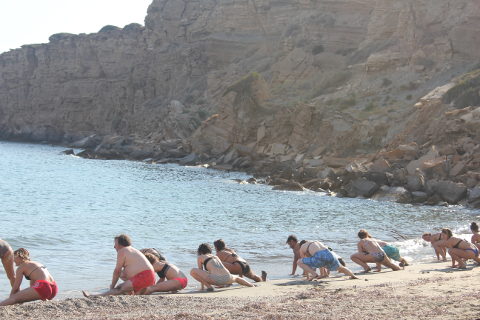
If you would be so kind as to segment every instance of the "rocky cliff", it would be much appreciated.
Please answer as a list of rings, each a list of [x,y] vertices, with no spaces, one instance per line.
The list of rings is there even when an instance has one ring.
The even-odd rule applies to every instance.
[[[403,198],[412,202],[412,192],[425,201],[434,195],[450,203],[459,202],[445,198],[425,187],[425,178],[465,184],[468,178],[455,178],[478,169],[475,165],[476,132],[472,132],[477,115],[474,107],[480,105],[474,71],[480,59],[480,1],[464,0],[288,0],[154,0],[148,10],[144,26],[133,24],[122,28],[107,26],[95,34],[58,34],[51,36],[49,44],[27,45],[0,55],[0,133],[2,138],[60,143],[88,149],[85,157],[151,159],[158,161],[206,162],[219,168],[240,169],[294,181],[294,186],[331,189],[348,196],[371,196],[381,188],[406,187]],[[447,155],[448,164],[469,163],[456,176],[447,171],[432,177],[425,174],[424,155],[429,155],[428,161]],[[407,184],[422,175],[423,185],[412,189]],[[467,188],[475,188],[477,180],[470,179]],[[369,185],[368,192],[358,190]],[[454,78],[463,74],[468,78]]]

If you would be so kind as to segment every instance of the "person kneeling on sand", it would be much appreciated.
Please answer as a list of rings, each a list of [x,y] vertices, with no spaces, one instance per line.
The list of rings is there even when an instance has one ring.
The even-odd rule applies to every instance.
[[[329,248],[319,241],[310,241],[302,240],[300,243],[300,258],[297,263],[301,268],[307,272],[307,280],[311,281],[315,278],[319,278],[319,275],[315,271],[316,268],[325,268],[329,271],[337,271],[351,277],[349,279],[358,279],[349,269],[341,265],[336,255],[335,256]]]
[[[184,289],[188,283],[188,279],[180,269],[174,265],[167,262],[165,258],[160,254],[158,256],[148,252],[144,253],[149,262],[152,264],[154,270],[157,274],[159,278],[158,282],[154,285],[142,290],[140,294],[150,294],[154,292],[175,292]]]
[[[262,277],[260,277],[254,273],[251,269],[249,265],[244,259],[237,255],[233,249],[226,247],[225,242],[221,239],[214,241],[214,246],[216,251],[216,255],[221,261],[224,266],[228,269],[231,274],[239,275],[240,277],[244,276],[257,282],[266,281],[267,273],[264,271],[262,271]]]
[[[397,247],[390,244],[382,240],[376,239],[377,238],[372,238],[370,234],[369,235],[367,231],[368,236],[366,236],[377,242],[378,244],[389,258],[391,259],[399,262],[399,266],[403,268],[409,265],[405,258],[401,257],[399,249]],[[381,265],[382,264],[378,263],[376,265],[377,271],[381,271]]]
[[[446,254],[446,247],[444,246],[444,242],[441,241],[441,233],[432,234],[430,233],[425,233],[421,236],[423,240],[431,243],[432,247],[433,247],[438,260],[440,260],[440,256],[442,257],[442,261],[447,261]]]
[[[363,229],[358,232],[358,236],[361,240],[357,244],[358,250],[359,251],[351,256],[351,260],[356,263],[363,267],[364,272],[370,272],[371,270],[367,263],[375,263],[379,266],[384,265],[390,268],[394,271],[401,270],[397,265],[393,264],[389,258],[382,249],[375,239],[372,238],[366,230]],[[377,270],[379,272],[382,270],[378,266]]]
[[[456,260],[458,263],[458,268],[462,269],[466,269],[466,260],[472,259],[478,263],[476,264],[480,264],[479,249],[473,244],[466,240],[456,237],[454,237],[452,232],[450,229],[444,228],[441,232],[441,238],[442,244],[448,248],[448,252],[452,258],[452,268],[457,267],[454,263]]]
[[[234,276],[225,268],[220,259],[212,254],[212,248],[206,243],[202,243],[199,247],[197,251],[198,256],[197,259],[198,268],[193,268],[190,273],[192,277],[201,283],[203,289],[205,285],[208,291],[214,291],[212,285],[223,286],[231,284],[235,282],[245,286],[252,287],[256,286],[238,276]]]
[[[11,291],[10,297],[0,303],[0,306],[3,306],[37,300],[51,300],[56,296],[58,289],[56,282],[47,270],[42,264],[30,260],[29,253],[27,249],[21,248],[14,252],[14,261],[17,266],[15,281]],[[30,280],[30,287],[20,291],[19,290],[24,275],[26,280]]]
[[[131,292],[138,294],[141,290],[155,284],[155,275],[153,269],[153,267],[144,255],[138,250],[131,246],[131,240],[129,236],[124,234],[122,234],[114,238],[114,247],[117,252],[117,259],[116,266],[113,273],[112,280],[109,291],[97,295],[101,296],[112,295],[118,295]],[[128,279],[119,286],[115,287],[119,279],[122,274]],[[85,297],[91,296],[87,292],[82,291]]]

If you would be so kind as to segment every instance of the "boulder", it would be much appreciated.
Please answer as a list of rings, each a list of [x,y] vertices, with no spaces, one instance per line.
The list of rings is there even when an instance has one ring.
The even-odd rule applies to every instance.
[[[379,185],[387,185],[389,184],[389,180],[385,172],[368,172],[364,174],[364,176],[367,180],[372,181]]]
[[[449,181],[439,181],[436,185],[434,189],[435,191],[442,199],[450,204],[457,204],[461,200],[466,197],[467,193],[467,188],[464,184],[460,183],[456,183]]]
[[[468,190],[468,194],[467,199],[469,204],[470,203],[479,202],[480,200],[480,187],[475,187],[475,188]]]
[[[418,175],[408,175],[407,178],[406,188],[411,192],[420,191],[424,189],[424,184],[425,182],[423,176],[416,174]]]
[[[68,149],[63,151],[62,150],[61,154],[68,155],[75,155],[75,153],[73,149]]]
[[[303,191],[307,190],[299,183],[294,181],[288,181],[287,183],[279,185],[276,185],[273,189],[273,190],[290,191]]]
[[[102,139],[98,135],[94,134],[76,141],[70,144],[70,147],[75,148],[88,149],[92,149],[96,147],[100,143]]]
[[[371,163],[366,165],[366,168],[371,172],[376,172],[383,173],[387,172],[391,170],[391,166],[389,162],[383,158],[380,158]]]
[[[401,187],[391,187],[384,185],[379,188],[379,189],[371,198],[375,200],[382,201],[392,201],[399,202],[399,198],[400,200],[406,192],[408,195],[408,192],[405,188]]]
[[[375,193],[380,187],[379,185],[372,181],[370,181],[364,178],[359,178],[349,182],[345,189],[347,191],[347,195],[350,197],[355,197],[359,196],[368,198],[375,194]]]
[[[179,159],[178,162],[179,164],[184,166],[189,165],[193,165],[197,164],[198,157],[197,156],[195,153],[192,153],[184,157]]]
[[[416,191],[412,192],[411,191],[412,203],[424,203],[428,198],[428,196],[426,192]]]

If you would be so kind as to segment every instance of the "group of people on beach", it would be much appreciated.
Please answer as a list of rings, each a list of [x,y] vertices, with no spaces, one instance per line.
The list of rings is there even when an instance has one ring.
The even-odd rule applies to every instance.
[[[133,247],[129,235],[122,234],[114,238],[114,247],[117,252],[117,258],[109,290],[98,295],[140,294],[147,295],[156,292],[176,292],[185,288],[189,280],[178,267],[168,261],[157,249],[149,248],[138,250]],[[28,250],[21,248],[14,251],[6,241],[0,239],[0,257],[12,289],[9,297],[0,303],[3,306],[35,300],[52,300],[58,292],[57,284],[45,266],[30,259]],[[266,281],[267,273],[263,270],[260,276],[254,273],[249,264],[232,249],[226,246],[224,240],[220,239],[214,242],[215,256],[209,243],[201,243],[197,250],[197,268],[191,269],[190,275],[201,284],[202,290],[215,291],[214,287],[224,287],[235,283],[254,288],[254,284],[244,279],[245,277],[257,282]],[[346,265],[343,259],[329,247],[317,240],[298,240],[296,236],[290,235],[286,242],[294,252],[291,275],[295,275],[298,265],[303,271],[308,281],[328,277],[331,271],[342,273],[353,279],[359,279]],[[473,234],[471,242],[453,236],[451,229],[443,228],[440,233],[424,233],[422,239],[431,243],[439,260],[446,261],[447,251],[452,259],[452,267],[465,269],[467,260],[472,259],[480,264],[479,252],[480,236],[478,225],[474,221],[470,227]],[[408,266],[408,262],[401,256],[398,248],[384,241],[372,237],[365,229],[358,231],[359,241],[357,245],[359,251],[350,256],[351,260],[363,268],[362,274],[372,271],[368,263],[375,263],[377,272],[381,271],[382,265],[396,271]],[[23,277],[30,281],[30,287],[20,290]],[[93,296],[86,291],[82,291],[85,297]],[[14,264],[18,267],[14,273]],[[157,273],[158,281],[154,278]],[[119,280],[124,281],[117,285]],[[397,261],[398,265],[391,261]]]

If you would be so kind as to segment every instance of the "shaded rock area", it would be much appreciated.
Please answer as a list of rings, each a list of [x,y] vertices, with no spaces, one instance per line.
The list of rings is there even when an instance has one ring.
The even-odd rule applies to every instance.
[[[124,27],[104,26],[98,33],[77,35],[64,33],[52,35],[48,44],[29,45],[0,54],[0,138],[4,140],[46,142],[82,150],[77,156],[93,159],[127,159],[158,163],[174,162],[183,165],[199,165],[216,169],[245,171],[278,190],[312,191],[347,197],[361,197],[422,204],[461,204],[479,208],[480,158],[480,40],[480,8],[474,1],[464,0],[375,1],[371,0],[312,1],[308,0],[235,0],[172,1],[153,0],[148,10],[144,26],[133,23]]]

